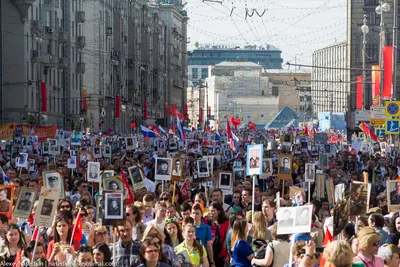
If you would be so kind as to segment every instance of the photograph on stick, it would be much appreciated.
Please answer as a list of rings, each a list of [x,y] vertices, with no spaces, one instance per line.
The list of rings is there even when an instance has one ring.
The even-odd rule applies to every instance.
[[[101,178],[103,179],[108,178],[114,176],[114,170],[105,170],[101,172]]]
[[[39,201],[38,205],[36,209],[34,221],[33,225],[37,226],[46,227],[53,227],[54,216],[59,198],[60,194],[60,189],[53,189],[42,187],[39,197]]]
[[[98,183],[100,180],[100,162],[92,162],[92,161],[88,163],[87,174],[87,181],[90,182],[94,182]]]
[[[42,172],[43,186],[47,188],[54,189],[58,189],[60,193],[60,196],[58,197],[63,198],[64,196],[64,183],[62,175],[57,171],[53,170],[51,171],[46,171]]]
[[[250,176],[251,175],[258,175],[262,174],[262,170],[263,150],[263,144],[258,144],[254,145],[248,145],[247,148],[246,169],[246,175]]]
[[[123,193],[119,192],[115,192],[111,193],[109,192],[105,192],[104,195],[104,200],[105,208],[104,219],[107,220],[115,220],[113,219],[122,220],[124,217],[124,211],[123,200],[124,198]]]
[[[37,190],[32,188],[25,187],[21,187],[21,190],[14,209],[13,216],[28,219],[32,210],[34,203],[36,199]]]
[[[308,233],[311,231],[311,221],[312,211],[313,205],[305,205],[307,206],[287,207],[282,207],[278,208],[277,214],[278,222],[277,235],[285,234]]]
[[[205,178],[210,176],[209,173],[209,168],[208,161],[205,159],[200,159],[202,160],[197,160],[197,167],[198,177],[201,178]]]
[[[392,180],[394,181],[386,181],[387,189],[387,203],[389,211],[390,212],[400,212],[400,181],[396,180]]]
[[[232,173],[230,172],[220,172],[219,175],[219,182],[218,186],[220,189],[227,190],[231,190],[232,188]]]
[[[172,173],[171,180],[174,181],[178,182],[181,181],[183,173],[183,167],[184,167],[183,163],[185,162],[184,159],[184,158],[176,156],[172,158]]]
[[[305,182],[315,182],[315,164],[313,163],[306,163],[305,166]]]
[[[364,215],[367,213],[368,205],[368,184],[364,183],[352,182],[350,185],[350,215],[361,216],[359,215]]]
[[[264,158],[263,161],[262,168],[263,170],[262,175],[261,177],[265,179],[273,175],[273,166],[272,159],[270,158]]]
[[[291,179],[292,177],[292,155],[288,154],[279,154],[278,161],[278,178],[285,180]]]
[[[5,215],[10,219],[11,219],[13,203],[14,199],[14,185],[0,185],[0,214],[4,214]]]
[[[18,157],[16,159],[16,166],[22,168],[27,168],[28,166],[28,154],[26,153],[19,153]]]
[[[114,191],[122,191],[124,190],[124,186],[123,182],[116,177],[114,176],[106,178],[103,179],[103,187],[105,190]]]
[[[76,156],[70,156],[72,157],[68,158],[68,168],[71,169],[75,169],[77,167],[76,160]]]
[[[128,168],[129,175],[135,190],[142,189],[140,188],[145,188],[144,178],[144,174],[140,166],[135,164],[131,167]]]
[[[158,158],[157,156],[156,160],[155,171],[156,169],[155,175],[155,179],[158,180],[171,180],[172,159],[170,158]]]

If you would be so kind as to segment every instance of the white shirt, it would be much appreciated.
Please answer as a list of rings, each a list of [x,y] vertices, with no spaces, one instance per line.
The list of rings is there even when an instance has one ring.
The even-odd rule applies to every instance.
[[[155,191],[155,186],[154,182],[153,182],[147,178],[145,177],[144,181],[146,186],[147,191],[151,193],[154,193]]]
[[[163,223],[157,224],[156,219],[154,219],[150,221],[146,224],[148,225],[152,225],[150,224],[157,225],[163,232],[165,225],[165,221],[161,222]]]

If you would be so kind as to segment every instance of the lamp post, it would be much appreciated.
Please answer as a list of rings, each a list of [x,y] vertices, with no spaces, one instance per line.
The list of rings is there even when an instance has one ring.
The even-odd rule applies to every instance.
[[[380,69],[379,67],[380,73],[380,99],[382,99],[383,87],[383,73],[384,75],[383,68],[383,48],[385,45],[385,36],[384,21],[383,23],[384,17],[384,13],[389,11],[390,9],[390,5],[386,2],[383,0],[379,0],[379,5],[375,8],[376,13],[380,15],[380,36],[379,57],[379,63]],[[383,101],[380,101],[380,104],[383,104]]]
[[[394,96],[396,100],[397,98],[398,100],[396,87],[397,83],[396,79],[397,63],[397,43],[398,34],[397,30],[398,26],[398,0],[393,0],[393,41],[392,46],[393,44],[392,65],[392,97]]]
[[[367,104],[367,98],[368,94],[367,94],[365,89],[366,73],[366,35],[369,31],[369,28],[367,24],[367,18],[366,14],[364,14],[363,25],[361,28],[363,34],[362,53],[362,69],[363,67],[362,76],[362,91],[364,95],[363,96],[363,103],[362,108],[365,109],[365,107]]]

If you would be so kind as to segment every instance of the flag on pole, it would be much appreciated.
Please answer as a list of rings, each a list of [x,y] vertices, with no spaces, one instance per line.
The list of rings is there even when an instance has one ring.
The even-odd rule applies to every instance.
[[[376,135],[372,129],[371,131],[371,128],[364,122],[362,122],[359,127],[365,134],[365,135],[370,137],[371,139],[372,140],[376,142],[380,142],[380,140]]]
[[[159,132],[163,135],[167,134],[166,133],[166,132],[159,124],[158,128]]]
[[[333,237],[330,232],[327,226],[326,228],[326,233],[323,240],[323,247],[327,247],[325,246],[334,240]],[[322,253],[321,256],[321,257],[319,266],[323,266],[324,267],[326,263],[326,259],[324,257]],[[329,264],[327,267],[332,265]]]
[[[256,124],[250,121],[248,123],[248,128],[253,129],[255,131],[257,131]]]
[[[217,130],[215,137],[216,140],[219,141],[221,140],[221,137],[218,131]]]
[[[230,148],[235,151],[236,151],[236,150],[238,146],[239,139],[238,138],[231,130],[228,119],[227,122],[227,135],[230,142]]]
[[[153,138],[160,137],[160,135],[153,131],[149,129],[142,125],[140,125],[142,133],[145,139],[146,138]]]
[[[185,140],[185,136],[183,127],[180,121],[180,119],[178,115],[177,117],[177,126],[179,134],[179,137],[181,141],[184,141]]]
[[[230,120],[232,124],[232,125],[237,126],[241,124],[241,122],[240,118],[235,118],[230,115],[229,116]]]
[[[73,230],[73,232],[70,245],[72,245],[73,241],[73,240],[78,241],[80,242],[83,236],[82,220],[80,212],[82,210],[79,210],[75,223]]]
[[[124,172],[121,172],[121,177],[122,175],[124,185],[128,193],[128,196],[126,200],[126,205],[133,204],[134,202],[134,196],[129,186],[129,184],[126,176]]]

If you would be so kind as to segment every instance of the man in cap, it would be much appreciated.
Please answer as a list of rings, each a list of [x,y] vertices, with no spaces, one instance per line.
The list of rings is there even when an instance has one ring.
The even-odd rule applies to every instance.
[[[59,178],[55,176],[51,176],[49,177],[48,178],[48,184],[49,188],[58,188],[59,186],[58,179]]]
[[[31,206],[32,202],[30,200],[32,193],[30,192],[25,192],[23,196],[23,198],[20,202],[17,208],[19,210],[23,211],[28,212]]]

